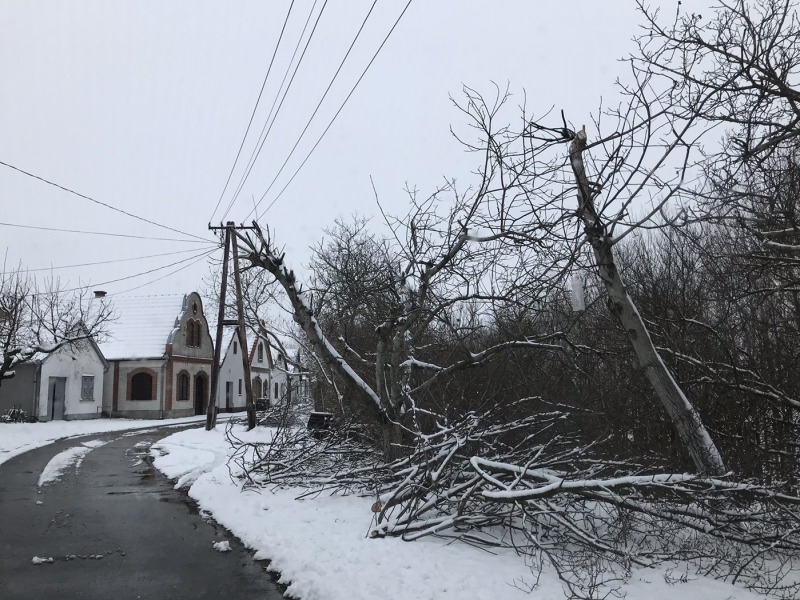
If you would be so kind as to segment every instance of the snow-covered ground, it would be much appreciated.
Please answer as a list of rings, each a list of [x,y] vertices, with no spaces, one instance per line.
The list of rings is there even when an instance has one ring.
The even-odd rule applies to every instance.
[[[100,419],[69,421],[53,421],[42,423],[0,423],[0,464],[22,453],[52,443],[58,439],[109,432],[133,429],[141,430],[158,426],[180,425],[205,420],[205,416],[194,416],[178,419],[152,420],[111,419]],[[228,415],[219,415],[221,421]]]
[[[460,543],[447,543],[445,539],[427,538],[410,543],[395,539],[368,539],[372,499],[324,495],[299,500],[292,490],[241,491],[238,483],[231,478],[232,467],[227,464],[230,449],[224,437],[224,425],[213,431],[194,429],[173,434],[153,446],[156,467],[181,485],[190,485],[189,493],[203,509],[256,552],[256,558],[271,559],[271,568],[279,573],[291,596],[305,600],[428,600],[564,599],[564,591],[555,574],[544,571],[533,594],[525,592],[534,577],[522,558],[507,550],[486,551]],[[761,597],[743,589],[713,580],[690,575],[685,583],[667,583],[664,570],[643,570],[636,573],[620,590],[630,600],[724,600],[750,600]],[[268,441],[272,430],[260,427],[249,433],[237,426],[237,436],[244,441]]]

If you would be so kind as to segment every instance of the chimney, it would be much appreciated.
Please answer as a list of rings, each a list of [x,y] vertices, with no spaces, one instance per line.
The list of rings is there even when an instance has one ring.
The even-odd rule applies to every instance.
[[[94,298],[104,298],[106,295],[106,291],[99,290],[95,290],[94,293]]]

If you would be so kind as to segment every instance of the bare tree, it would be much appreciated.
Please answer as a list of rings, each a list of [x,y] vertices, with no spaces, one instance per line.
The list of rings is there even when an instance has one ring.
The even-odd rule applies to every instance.
[[[70,346],[84,340],[102,335],[105,325],[113,316],[111,304],[103,302],[93,302],[85,298],[85,290],[75,289],[63,289],[59,281],[51,279],[41,286],[22,267],[11,271],[4,271],[0,276],[0,341],[3,353],[0,365],[0,381],[14,377],[16,366],[34,359],[38,356],[52,353],[65,346]]]

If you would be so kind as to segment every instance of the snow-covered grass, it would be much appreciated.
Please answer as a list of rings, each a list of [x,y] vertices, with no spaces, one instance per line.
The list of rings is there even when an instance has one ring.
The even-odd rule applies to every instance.
[[[224,437],[224,425],[213,431],[193,429],[171,435],[154,446],[155,466],[182,485],[190,485],[189,495],[198,502],[201,508],[255,551],[258,558],[271,560],[271,569],[279,572],[291,596],[305,600],[427,600],[564,599],[564,590],[555,574],[545,569],[532,595],[525,591],[534,578],[524,559],[504,548],[491,552],[461,543],[450,543],[445,539],[429,537],[413,542],[392,538],[371,539],[367,536],[370,526],[372,498],[323,495],[296,500],[299,491],[272,489],[261,491],[241,491],[239,483],[231,479],[231,471],[225,460],[231,451]],[[629,600],[691,600],[756,599],[758,595],[724,583],[691,575],[683,582],[673,583],[679,577],[673,573],[668,584],[665,570],[637,571],[621,589]],[[236,436],[245,441],[268,441],[273,431],[262,427],[247,433],[237,425]]]
[[[0,464],[22,453],[54,442],[59,439],[87,435],[133,429],[146,429],[158,426],[180,425],[205,420],[205,416],[194,416],[185,418],[160,420],[100,419],[69,421],[53,421],[42,423],[0,423]],[[222,420],[228,415],[218,415]]]

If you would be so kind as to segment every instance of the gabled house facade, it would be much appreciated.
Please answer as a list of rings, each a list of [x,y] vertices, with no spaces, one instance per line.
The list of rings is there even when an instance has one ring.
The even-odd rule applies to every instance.
[[[282,355],[272,349],[266,339],[258,337],[250,345],[248,353],[251,375],[252,393],[257,406],[267,407],[279,405],[290,399],[289,380],[301,381],[299,374],[293,372]],[[229,336],[224,356],[221,362],[217,393],[217,407],[220,412],[238,412],[246,409],[246,399],[244,381],[244,371],[241,352],[239,345],[237,330],[235,328]],[[292,391],[300,390],[298,385],[292,385]]]
[[[169,418],[201,414],[205,412],[210,396],[210,377],[213,360],[213,346],[201,299],[195,291],[183,296],[173,295],[111,298],[117,318],[111,325],[108,340],[99,346],[110,366],[104,379],[103,396],[103,414],[114,417],[143,418]]]
[[[219,412],[238,412],[246,409],[246,400],[244,382],[244,369],[242,361],[242,352],[239,346],[237,327],[227,337],[227,344],[220,365],[216,398],[216,405]]]
[[[31,361],[18,365],[14,377],[4,381],[0,389],[0,413],[10,408],[18,407],[39,421],[91,419],[101,417],[104,374],[109,370],[109,364],[104,358],[96,343],[90,338],[67,346],[63,346],[50,354],[40,354]]]

